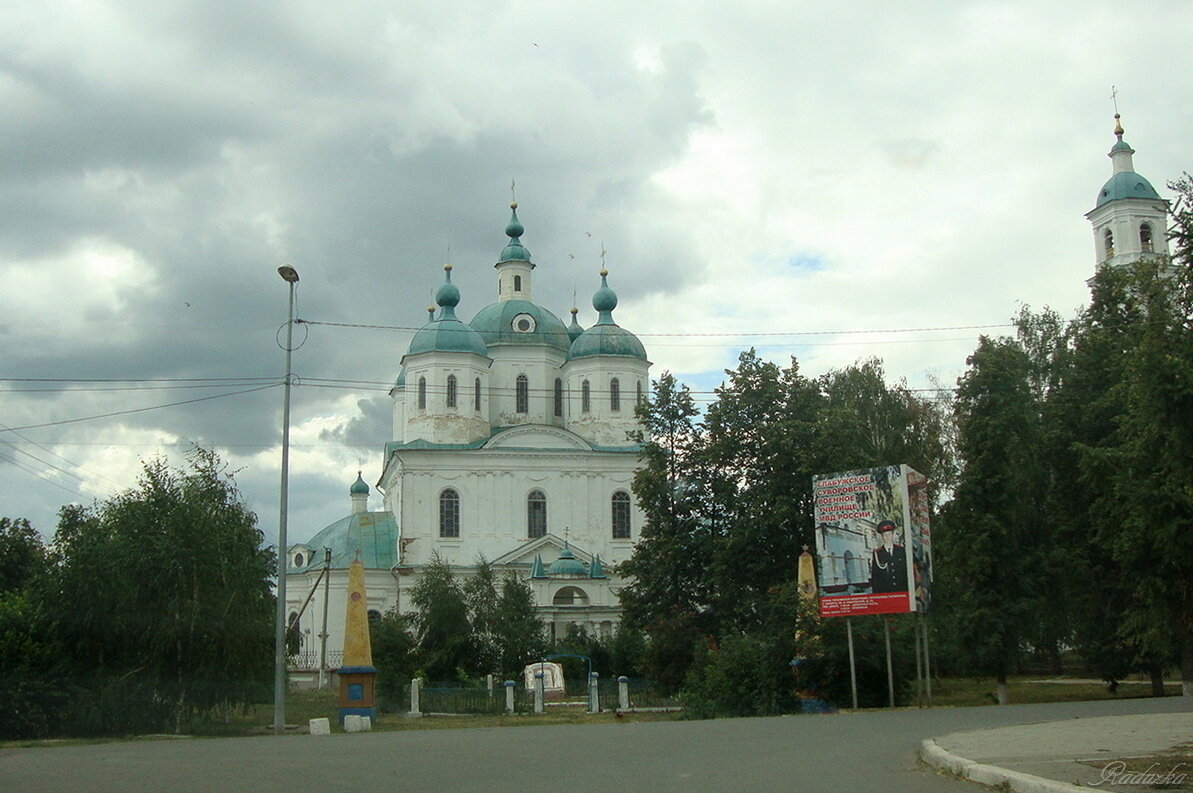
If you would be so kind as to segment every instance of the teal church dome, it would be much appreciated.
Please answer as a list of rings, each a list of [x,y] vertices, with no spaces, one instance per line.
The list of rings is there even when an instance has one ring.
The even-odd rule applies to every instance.
[[[631,357],[646,361],[647,356],[643,345],[635,335],[617,325],[612,318],[612,311],[616,308],[618,301],[616,293],[607,284],[607,271],[601,270],[602,285],[593,296],[593,307],[600,313],[596,324],[582,333],[572,342],[568,355],[569,359],[606,355],[613,356]]]
[[[500,255],[499,262],[512,261],[520,261],[531,262],[531,254],[522,244],[520,238],[524,232],[524,228],[516,215],[517,203],[513,201],[510,206],[511,210],[511,219],[506,227],[505,232],[511,239]]]
[[[474,329],[461,321],[455,316],[454,309],[459,304],[460,293],[457,287],[451,283],[451,264],[444,266],[446,277],[436,294],[436,301],[440,308],[439,318],[432,320],[415,334],[406,353],[412,355],[427,352],[456,352],[471,353],[484,357],[489,355],[483,336]]]
[[[478,332],[486,344],[508,344],[545,345],[566,353],[571,342],[567,328],[559,318],[547,309],[527,300],[514,299],[491,304],[482,309],[471,321],[471,326]]]
[[[1160,200],[1160,196],[1146,178],[1133,171],[1116,172],[1105,184],[1098,195],[1096,206],[1100,206],[1110,201],[1121,199],[1145,199]]]
[[[549,577],[564,576],[588,577],[589,568],[582,562],[576,558],[565,539],[565,544],[557,560],[548,567],[546,572]]]
[[[569,348],[571,342],[574,342],[584,331],[583,327],[579,325],[577,319],[578,309],[574,307],[570,310],[571,314],[571,322],[568,327],[567,330],[569,338]]]
[[[350,495],[368,495],[370,491],[368,485],[364,481],[362,477],[362,473],[358,471],[358,476],[356,480],[350,487]]]
[[[479,311],[470,322],[471,326],[480,333],[486,345],[509,344],[547,346],[566,353],[571,343],[568,330],[560,319],[550,311],[530,301],[522,299],[509,299],[490,304]],[[511,219],[505,230],[511,242],[504,248],[497,266],[509,261],[522,261],[533,267],[529,253],[519,240],[525,229],[516,216],[517,202],[511,204]]]
[[[345,570],[358,555],[365,569],[389,570],[397,563],[397,552],[398,526],[391,512],[359,512],[341,519],[324,528],[304,544],[313,549],[332,548],[331,568]],[[292,568],[290,572],[301,573],[308,569],[323,567],[322,554],[312,554],[310,561],[301,568]]]

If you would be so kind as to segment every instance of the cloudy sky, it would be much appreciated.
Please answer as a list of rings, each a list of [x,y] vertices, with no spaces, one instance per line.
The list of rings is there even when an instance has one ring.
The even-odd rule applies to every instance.
[[[503,245],[512,178],[535,262],[535,299],[566,319],[573,293],[588,325],[603,242],[620,324],[642,335],[657,374],[670,369],[698,390],[709,390],[746,346],[817,374],[867,356],[883,357],[888,375],[917,387],[956,380],[979,333],[1000,331],[1021,302],[1071,313],[1084,301],[1095,254],[1085,214],[1110,171],[1113,84],[1137,168],[1158,187],[1193,166],[1193,5],[1185,2],[827,3],[758,2],[558,3],[406,0],[402,2],[9,2],[0,11],[0,513],[27,517],[49,535],[61,504],[105,497],[135,482],[141,459],[163,453],[176,461],[191,442],[213,446],[226,458],[265,533],[276,540],[283,360],[276,338],[287,312],[287,291],[275,268],[289,262],[299,271],[298,315],[313,321],[416,328],[450,257],[465,319],[496,298],[493,265]],[[359,467],[375,483],[390,430],[387,391],[411,332],[312,325],[295,357],[290,540],[302,540],[348,511],[347,488]]]

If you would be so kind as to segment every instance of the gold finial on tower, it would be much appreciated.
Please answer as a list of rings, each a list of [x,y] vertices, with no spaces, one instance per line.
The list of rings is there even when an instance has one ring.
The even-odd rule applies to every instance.
[[[1117,105],[1117,90],[1116,86],[1112,85],[1112,90],[1111,97],[1115,112],[1114,114],[1115,124],[1114,134],[1121,139],[1124,133],[1120,120],[1121,118]]]

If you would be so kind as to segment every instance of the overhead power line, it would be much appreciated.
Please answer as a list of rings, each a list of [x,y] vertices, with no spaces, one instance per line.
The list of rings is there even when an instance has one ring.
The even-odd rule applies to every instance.
[[[999,323],[997,324],[877,329],[860,329],[793,331],[692,332],[642,333],[634,333],[640,337],[711,337],[734,338],[763,337],[782,337],[828,335],[898,333],[992,329],[1013,327],[1013,323]],[[407,332],[418,332],[423,326],[399,326],[296,319],[297,323],[322,326]],[[467,326],[463,328],[437,328],[438,332],[477,332],[472,328]],[[558,331],[538,330],[543,334],[567,335]]]
[[[100,414],[56,421],[0,429],[0,432],[10,432],[76,423],[117,416],[134,414],[221,398],[245,394],[277,387],[281,383],[270,383],[258,387],[220,394],[211,395],[182,401]]]

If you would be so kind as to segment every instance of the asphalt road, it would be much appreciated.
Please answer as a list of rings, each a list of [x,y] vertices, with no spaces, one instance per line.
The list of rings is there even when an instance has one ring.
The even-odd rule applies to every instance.
[[[780,718],[363,733],[350,735],[144,741],[0,750],[0,792],[211,793],[355,793],[425,791],[611,792],[750,791],[885,793],[974,793],[978,786],[934,773],[917,762],[916,753],[922,739],[959,731],[1080,717],[1193,710],[1193,699],[1175,697],[1112,702],[898,711]]]

